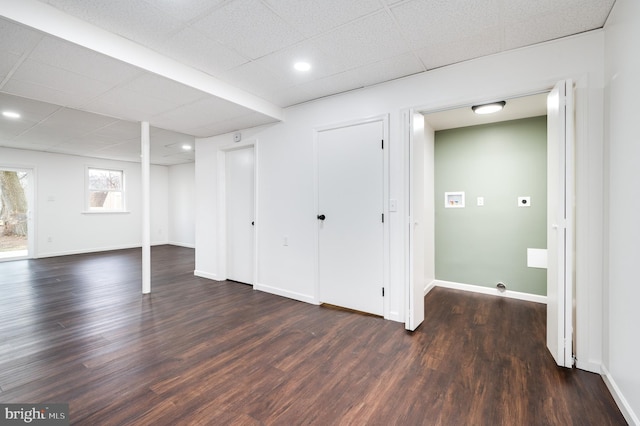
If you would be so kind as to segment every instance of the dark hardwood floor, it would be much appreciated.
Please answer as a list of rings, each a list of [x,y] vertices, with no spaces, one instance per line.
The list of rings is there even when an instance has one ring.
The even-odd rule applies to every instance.
[[[86,425],[302,425],[619,425],[626,424],[599,375],[556,367],[545,347],[545,309],[543,305],[436,288],[426,298],[426,322],[414,333],[405,332],[402,324],[338,309],[319,307],[252,290],[248,285],[194,278],[194,250],[161,245],[152,249],[152,295],[140,295],[140,250],[132,250],[0,263],[0,402],[69,403],[71,423]]]

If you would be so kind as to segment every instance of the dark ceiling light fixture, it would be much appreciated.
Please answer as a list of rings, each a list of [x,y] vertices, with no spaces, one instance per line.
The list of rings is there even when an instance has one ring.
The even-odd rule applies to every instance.
[[[500,101],[479,105],[475,105],[471,107],[474,113],[479,114],[489,114],[497,112],[503,109],[506,104],[506,101]]]

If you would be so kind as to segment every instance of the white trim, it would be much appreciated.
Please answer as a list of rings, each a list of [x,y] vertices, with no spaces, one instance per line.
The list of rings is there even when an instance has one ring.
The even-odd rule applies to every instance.
[[[581,370],[588,371],[593,373],[600,374],[602,373],[602,365],[599,363],[588,361],[580,361],[580,360],[576,358],[575,362],[576,368],[580,369]]]
[[[215,274],[199,270],[195,269],[197,270],[194,270],[194,276],[196,276],[216,281],[223,281],[223,279],[221,279]]]
[[[640,420],[633,410],[629,403],[622,393],[615,381],[606,367],[602,366],[602,376],[604,381],[625,419],[630,425],[640,426]]]
[[[435,280],[429,285],[459,290],[490,295],[527,301],[538,303],[546,304],[547,300],[546,296],[542,296],[538,295],[507,290],[502,292],[495,288],[485,287],[476,285],[453,282],[439,280]]]
[[[169,241],[165,244],[176,246],[195,249],[195,244],[193,243],[186,243],[175,241]]]
[[[320,303],[315,299],[313,295],[309,295],[290,291],[260,283],[256,283],[253,288],[256,290],[280,296],[299,301],[304,302],[315,305],[320,305]]]
[[[131,211],[110,210],[106,210],[104,211],[81,211],[80,213],[84,215],[110,215],[127,214],[131,214]]]
[[[436,287],[436,282],[435,280],[430,283],[426,284],[425,285],[425,289],[424,287],[423,295],[425,296],[432,290]]]
[[[101,247],[77,250],[72,250],[55,252],[51,252],[43,254],[39,253],[38,258],[43,258],[63,256],[73,255],[80,254],[95,253],[111,251],[124,250],[130,249],[141,248],[141,244],[138,244]],[[164,245],[164,243],[160,243],[159,245]]]

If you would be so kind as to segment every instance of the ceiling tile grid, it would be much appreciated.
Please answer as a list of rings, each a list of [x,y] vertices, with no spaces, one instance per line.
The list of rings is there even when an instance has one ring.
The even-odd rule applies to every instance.
[[[236,0],[227,3],[213,13],[192,23],[194,27],[206,34],[211,38],[229,46],[233,46],[236,51],[249,58],[256,59],[294,44],[303,40],[304,36],[280,17],[274,13],[259,0]]]
[[[128,64],[54,37],[46,36],[40,41],[30,54],[29,59],[76,74],[111,85],[115,85],[131,79],[143,71]]]
[[[44,15],[53,8],[66,13],[276,104],[284,107],[371,85],[482,56],[601,28],[616,0],[350,0],[30,0],[20,0]],[[0,142],[7,147],[21,139],[22,146],[37,149],[55,144],[68,151],[90,146],[96,156],[116,156],[139,162],[139,121],[148,120],[156,127],[198,136],[208,136],[274,122],[272,118],[214,96],[216,92],[207,93],[11,21],[0,12],[0,102],[35,109],[31,103],[42,101],[47,115],[37,118],[38,113],[27,113],[19,123],[0,122]],[[83,135],[87,128],[71,129],[83,113],[70,114],[64,109],[45,120],[62,106],[99,114],[97,121],[119,120]],[[169,157],[186,158],[190,155],[153,143],[166,164]],[[313,68],[304,75],[291,69],[296,60],[308,60]]]
[[[0,51],[11,53],[15,55],[20,56],[32,50],[43,36],[42,34],[9,21],[5,19],[0,19]]]
[[[265,0],[266,4],[276,13],[307,37],[312,37],[326,32],[374,12],[381,10],[382,6],[379,0],[351,0],[347,1],[341,0]]]
[[[169,34],[179,29],[183,24],[171,14],[151,6],[145,0],[111,0],[107,1],[101,0],[46,0],[47,3],[71,15],[126,38],[143,44],[147,44],[156,39],[166,39]]]
[[[185,64],[214,76],[219,77],[225,72],[250,61],[248,57],[243,56],[230,47],[212,39],[204,33],[192,27],[187,26],[172,34],[169,38],[158,43],[150,44],[150,47],[166,56],[173,58]]]

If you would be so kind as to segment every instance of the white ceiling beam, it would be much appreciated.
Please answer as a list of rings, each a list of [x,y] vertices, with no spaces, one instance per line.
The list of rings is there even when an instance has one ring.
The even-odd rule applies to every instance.
[[[195,69],[143,46],[65,13],[47,4],[34,0],[0,0],[0,16],[116,59],[177,82],[231,102],[278,120],[283,120],[284,113],[282,108],[254,95],[222,81],[210,75]]]

